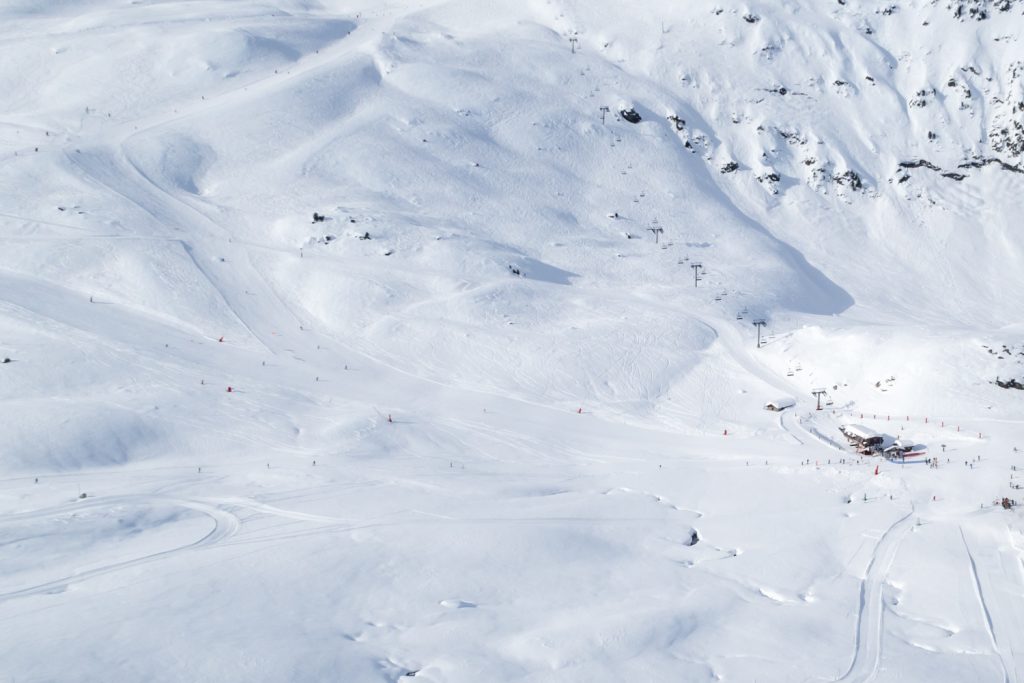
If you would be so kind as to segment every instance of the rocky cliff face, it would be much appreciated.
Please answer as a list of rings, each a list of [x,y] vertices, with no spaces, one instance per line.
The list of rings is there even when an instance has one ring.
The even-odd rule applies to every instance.
[[[958,19],[970,19],[981,21],[991,18],[994,13],[1011,11],[1017,3],[1017,0],[960,0],[948,3],[949,8]]]

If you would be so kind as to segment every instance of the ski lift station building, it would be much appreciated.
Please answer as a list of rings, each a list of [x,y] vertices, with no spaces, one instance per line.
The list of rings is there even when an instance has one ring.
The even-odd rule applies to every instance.
[[[861,425],[853,424],[848,424],[840,426],[840,430],[851,444],[861,447],[876,447],[881,445],[884,441],[884,437],[876,432]]]
[[[769,401],[764,405],[765,410],[780,412],[795,405],[795,401],[793,398],[785,397],[781,397]]]

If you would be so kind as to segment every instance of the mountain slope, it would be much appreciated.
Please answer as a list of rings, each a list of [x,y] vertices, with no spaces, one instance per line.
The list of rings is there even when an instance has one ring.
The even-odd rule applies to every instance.
[[[428,680],[528,679],[1017,680],[1020,520],[990,503],[1013,494],[1022,397],[992,381],[1022,376],[1021,275],[1024,106],[1020,44],[1024,6],[1011,0],[688,3],[540,2],[92,2],[7,4],[0,12],[0,236],[0,393],[7,425],[0,436],[0,586],[0,609],[17,634],[0,644],[0,680],[96,679],[116,670],[134,678],[395,680],[412,672]],[[858,458],[838,442],[838,424],[853,420],[921,444],[946,459],[938,470]],[[797,409],[777,416],[761,407],[781,394],[797,397]],[[828,411],[814,411],[813,388],[825,388]]]

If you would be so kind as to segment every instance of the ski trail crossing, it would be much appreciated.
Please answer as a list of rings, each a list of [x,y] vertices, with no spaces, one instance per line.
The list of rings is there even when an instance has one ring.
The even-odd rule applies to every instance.
[[[223,229],[204,214],[155,183],[122,153],[116,153],[101,149],[92,150],[86,154],[68,155],[68,160],[79,167],[83,173],[141,209],[162,229],[169,225],[176,230],[184,225],[204,227],[207,239],[228,239]],[[181,243],[197,270],[210,284],[239,324],[264,348],[272,353],[276,352],[271,335],[261,327],[266,327],[265,317],[253,301],[235,292],[259,289],[259,304],[277,302],[276,294],[270,295],[265,280],[251,264],[247,252],[243,258],[233,259],[233,268],[242,268],[246,287],[229,287],[224,272],[204,265],[205,261],[197,255],[195,241],[180,239]],[[285,316],[280,314],[274,319],[282,320],[295,319],[290,309]],[[263,326],[256,325],[256,321],[264,322]]]

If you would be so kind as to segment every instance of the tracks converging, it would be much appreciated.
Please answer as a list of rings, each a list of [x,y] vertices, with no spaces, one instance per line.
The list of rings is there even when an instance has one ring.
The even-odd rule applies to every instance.
[[[884,613],[883,592],[886,577],[899,549],[904,536],[912,525],[914,515],[912,510],[893,524],[884,532],[874,550],[865,575],[861,582],[854,654],[849,668],[839,681],[861,682],[870,680],[876,672],[881,658]]]

